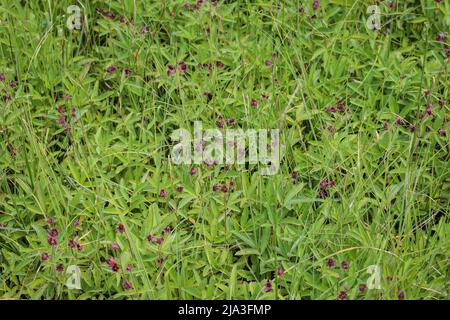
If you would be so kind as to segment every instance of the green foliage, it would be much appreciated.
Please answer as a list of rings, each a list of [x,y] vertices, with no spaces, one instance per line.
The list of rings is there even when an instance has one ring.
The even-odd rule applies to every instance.
[[[0,72],[7,78],[1,82],[0,121],[0,298],[57,299],[337,299],[340,291],[345,291],[348,299],[397,299],[400,291],[409,299],[448,299],[449,161],[449,104],[450,97],[449,56],[450,4],[446,2],[404,0],[391,7],[388,1],[380,4],[382,26],[377,32],[366,27],[368,1],[322,1],[315,12],[310,0],[299,6],[297,1],[206,1],[196,10],[193,2],[172,1],[34,1],[0,0]],[[192,129],[194,120],[202,121],[204,127],[214,128],[220,116],[237,121],[233,128],[254,129],[281,128],[282,160],[277,175],[261,176],[259,165],[197,166],[197,174],[189,175],[190,166],[172,164],[169,159],[173,144],[169,135],[178,128]],[[66,288],[67,274],[56,269],[76,264],[81,270],[81,290]],[[367,283],[369,265],[380,265],[381,288],[359,292],[358,285]],[[81,30],[67,29],[67,7],[73,4],[81,7]],[[51,227],[58,229],[57,246],[49,246],[47,236]],[[228,192],[213,192],[214,184],[228,185]],[[71,238],[84,247],[80,251],[67,245]],[[328,113],[339,97],[343,109]],[[119,272],[104,262],[113,256]],[[112,19],[98,12],[99,7],[116,15]],[[448,33],[444,42],[436,39],[440,31]],[[321,187],[321,181],[334,181],[336,186]],[[273,291],[263,290],[266,281],[272,281]],[[163,239],[161,244],[147,239],[149,235]],[[336,259],[336,266],[328,267],[328,259]],[[341,261],[348,261],[348,269],[340,268]],[[186,72],[181,71],[181,60],[188,66]],[[170,64],[176,68],[173,75],[168,74]],[[53,227],[46,222],[49,218],[56,220]],[[123,223],[126,232],[115,231]],[[124,280],[133,285],[126,291]],[[162,188],[169,194],[160,197]],[[48,261],[40,257],[48,252]]]

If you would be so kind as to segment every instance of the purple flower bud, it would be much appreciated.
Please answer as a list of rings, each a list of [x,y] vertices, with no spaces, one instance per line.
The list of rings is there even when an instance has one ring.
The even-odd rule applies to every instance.
[[[151,234],[150,233],[147,237],[147,239],[149,242],[153,242],[155,239],[155,237]]]
[[[279,266],[277,269],[277,275],[280,277],[282,277],[284,273],[284,268],[283,270],[282,266]]]
[[[124,225],[122,223],[118,224],[118,225],[116,229],[116,231],[120,233],[124,233],[125,229]]]
[[[64,268],[63,265],[59,264],[56,268],[56,271],[60,273],[64,272]]]
[[[49,259],[49,257],[48,253],[42,253],[41,258],[41,259],[45,261]]]
[[[264,62],[266,66],[272,66],[273,64],[274,63],[270,60],[265,60],[265,62]]]
[[[314,0],[313,3],[313,9],[316,10],[319,8],[319,1],[318,0]]]
[[[72,248],[76,248],[77,246],[77,244],[75,240],[71,239],[70,239],[68,243],[68,246]]]
[[[112,250],[116,250],[120,249],[120,248],[119,244],[115,242],[116,243],[112,243],[111,248]]]
[[[170,228],[172,227],[168,226],[163,229],[163,234],[167,234],[166,235],[170,233],[172,229]]]
[[[183,192],[184,188],[183,186],[177,186],[176,191],[180,193]]]
[[[349,264],[348,262],[344,260],[344,261],[341,262],[341,267],[343,270],[347,270],[349,268]]]
[[[298,172],[294,171],[292,171],[291,176],[292,179],[295,180],[298,178]]]
[[[194,175],[197,173],[197,169],[194,167],[192,167],[189,171],[189,175],[193,176]]]
[[[441,32],[437,35],[436,40],[440,42],[441,42],[445,41],[446,37],[446,34],[443,32]]]
[[[130,69],[126,68],[125,70],[124,68],[124,73],[126,77],[127,77],[131,76],[132,72]]]
[[[114,65],[110,65],[112,66],[107,67],[106,72],[110,74],[114,73],[117,69]]]
[[[167,68],[167,74],[168,76],[172,76],[175,72],[175,67],[172,65],[168,65]]]
[[[125,280],[123,284],[123,288],[126,290],[129,290],[133,288],[131,283],[130,282]]]
[[[2,73],[0,73],[0,81],[2,81],[2,82],[6,80],[6,76]]]
[[[366,289],[366,285],[365,284],[361,284],[358,286],[358,290],[359,288],[360,293],[364,293],[364,292]]]
[[[404,300],[405,299],[405,295],[403,291],[399,291],[398,294],[398,299],[400,300]]]
[[[340,291],[338,297],[339,300],[345,300],[347,296],[347,295],[346,291]]]
[[[165,189],[161,189],[160,192],[160,197],[166,197],[168,193],[167,192]]]
[[[330,257],[327,261],[327,265],[330,267],[334,267],[336,263],[336,260],[331,258]]]
[[[259,102],[255,99],[252,99],[251,102],[251,106],[256,107],[257,107],[258,103]]]
[[[57,237],[58,235],[59,234],[57,229],[56,228],[52,228],[49,232],[49,235],[52,237]]]
[[[268,281],[264,284],[263,288],[263,291],[267,293],[268,292],[272,291],[272,283],[269,281]]]
[[[62,117],[58,118],[57,122],[61,125],[64,125],[66,123],[66,119],[63,115]]]

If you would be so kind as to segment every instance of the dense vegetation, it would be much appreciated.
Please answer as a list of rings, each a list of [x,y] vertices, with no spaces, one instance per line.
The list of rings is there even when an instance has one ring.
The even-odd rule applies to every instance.
[[[336,0],[322,1],[196,1],[189,0],[151,1],[118,0],[114,1],[36,1],[0,0],[0,298],[55,299],[448,299],[449,194],[450,2],[429,0],[381,1]],[[174,144],[169,135],[178,128],[193,130],[194,120],[202,121],[204,128],[280,129],[281,161],[277,175],[261,176],[259,164],[233,165],[210,164],[175,165],[170,159]],[[81,289],[67,288],[68,268],[75,265],[81,269]],[[378,4],[381,22],[371,27],[369,6]],[[380,288],[368,287],[370,277],[379,277]],[[77,10],[67,10],[70,5],[79,6],[81,28],[77,28]]]

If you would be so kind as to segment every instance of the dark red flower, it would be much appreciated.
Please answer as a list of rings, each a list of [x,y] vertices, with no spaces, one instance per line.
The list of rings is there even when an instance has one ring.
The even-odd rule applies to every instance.
[[[72,248],[76,248],[77,246],[77,242],[75,240],[71,239],[70,239],[68,243],[68,246]]]
[[[436,40],[440,42],[441,42],[445,41],[446,37],[446,34],[443,32],[441,32],[437,35]]]
[[[167,74],[168,76],[172,76],[175,72],[175,67],[172,65],[167,65]]]
[[[410,125],[409,129],[410,129],[411,132],[415,132],[416,130],[416,126],[414,125]]]
[[[227,193],[228,191],[228,189],[226,185],[222,185],[221,190],[223,193]]]
[[[58,113],[62,114],[65,113],[65,110],[63,106],[62,105],[57,108]]]
[[[110,257],[112,258],[107,259],[105,262],[110,266],[112,266],[116,264],[115,260],[113,259],[115,258]]]
[[[339,300],[345,300],[347,296],[347,295],[346,291],[340,291],[338,297]]]
[[[272,289],[272,283],[269,281],[268,281],[264,284],[263,289],[263,291],[267,293],[268,292],[272,291],[273,287]]]
[[[444,128],[440,128],[438,131],[439,135],[444,136],[446,135],[446,130]]]
[[[153,242],[155,239],[155,237],[151,234],[150,233],[147,237],[147,239],[149,242]]]
[[[59,264],[56,268],[56,271],[60,273],[64,272],[64,268],[63,265]]]
[[[75,219],[74,219],[72,223],[73,227],[75,227],[75,228],[79,226],[80,222],[78,218],[77,218]]]
[[[156,262],[158,265],[162,265],[164,260],[163,259],[162,257],[158,257],[156,260]]]
[[[214,184],[213,187],[213,191],[216,192],[220,191],[221,189],[221,185],[219,184]]]
[[[6,76],[2,73],[0,73],[0,81],[2,81],[2,82],[6,80]]]
[[[60,125],[64,125],[66,122],[66,117],[63,116],[59,118],[58,117],[57,121]]]
[[[264,62],[266,66],[272,66],[273,64],[274,63],[270,60],[265,60],[265,62]]]
[[[172,227],[168,226],[163,229],[163,234],[167,234],[166,235],[170,233],[172,229],[170,228]]]
[[[118,243],[114,242],[113,244],[112,242],[111,248],[112,250],[116,250],[120,249],[120,247]]]
[[[57,237],[58,235],[59,234],[57,229],[56,228],[52,228],[51,230],[50,228],[49,235],[52,237]]]
[[[336,260],[332,258],[329,258],[327,261],[327,265],[330,267],[334,267],[336,263]]]
[[[259,102],[255,99],[252,99],[251,102],[251,106],[256,107],[257,107],[258,103]]]
[[[361,284],[358,286],[358,290],[359,288],[360,293],[364,293],[364,292],[366,289],[366,285],[365,284]]]
[[[189,171],[189,175],[193,176],[194,175],[197,173],[197,169],[194,167],[192,167]]]
[[[159,194],[160,194],[161,197],[166,197],[168,193],[167,192],[165,189],[161,189]]]
[[[398,299],[400,300],[404,300],[405,299],[405,295],[403,291],[399,291],[398,294]]]
[[[44,261],[49,259],[49,257],[48,253],[42,253],[41,257],[42,261],[43,259]]]
[[[384,130],[388,130],[389,129],[389,125],[386,123],[384,123],[383,126]]]
[[[146,34],[149,32],[149,28],[146,26],[145,26],[141,28],[140,33],[145,35]]]
[[[282,266],[279,266],[277,269],[277,274],[279,277],[283,276],[284,272],[284,268],[283,270]]]
[[[118,225],[116,229],[116,231],[120,233],[124,233],[125,229],[124,225],[122,223],[118,224]]]
[[[126,68],[125,70],[124,68],[124,73],[126,77],[127,77],[131,76],[132,72],[130,69]]]
[[[226,124],[229,126],[231,126],[235,124],[236,122],[234,118],[229,118],[226,120]]]
[[[269,98],[269,95],[267,93],[263,93],[261,94],[262,98],[267,99]]]
[[[349,268],[349,264],[348,262],[344,260],[344,261],[341,262],[341,267],[343,270],[347,270]]]
[[[55,222],[54,218],[50,217],[46,219],[46,223],[50,225],[56,224],[55,223]]]
[[[156,239],[156,243],[159,245],[161,245],[164,241],[165,240],[161,237],[159,237]]]
[[[176,191],[180,193],[183,192],[184,188],[183,186],[177,186]]]
[[[187,70],[187,66],[185,62],[183,61],[182,61],[178,62],[178,63],[180,70],[180,71],[185,72]]]
[[[335,107],[332,106],[328,108],[327,111],[327,112],[331,113],[335,113],[337,111]]]
[[[127,271],[131,271],[132,269],[132,265],[130,264],[128,264],[126,268]]]
[[[295,180],[298,178],[298,172],[294,171],[292,171],[291,176],[292,179]]]
[[[402,119],[401,118],[397,118],[395,121],[396,126],[397,125],[401,125],[402,123]]]
[[[319,8],[319,1],[318,0],[314,0],[313,3],[313,9],[316,10]]]
[[[106,70],[106,72],[110,74],[114,73],[117,69],[114,65],[110,65],[112,66],[108,66]]]
[[[123,284],[123,288],[126,290],[129,290],[133,288],[131,283],[130,282],[125,280]]]

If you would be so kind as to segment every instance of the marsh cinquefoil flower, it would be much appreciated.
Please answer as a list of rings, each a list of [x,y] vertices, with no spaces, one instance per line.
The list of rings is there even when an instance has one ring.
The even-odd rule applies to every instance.
[[[124,233],[125,229],[124,225],[122,223],[118,224],[118,225],[116,229],[116,231],[120,233]]]

